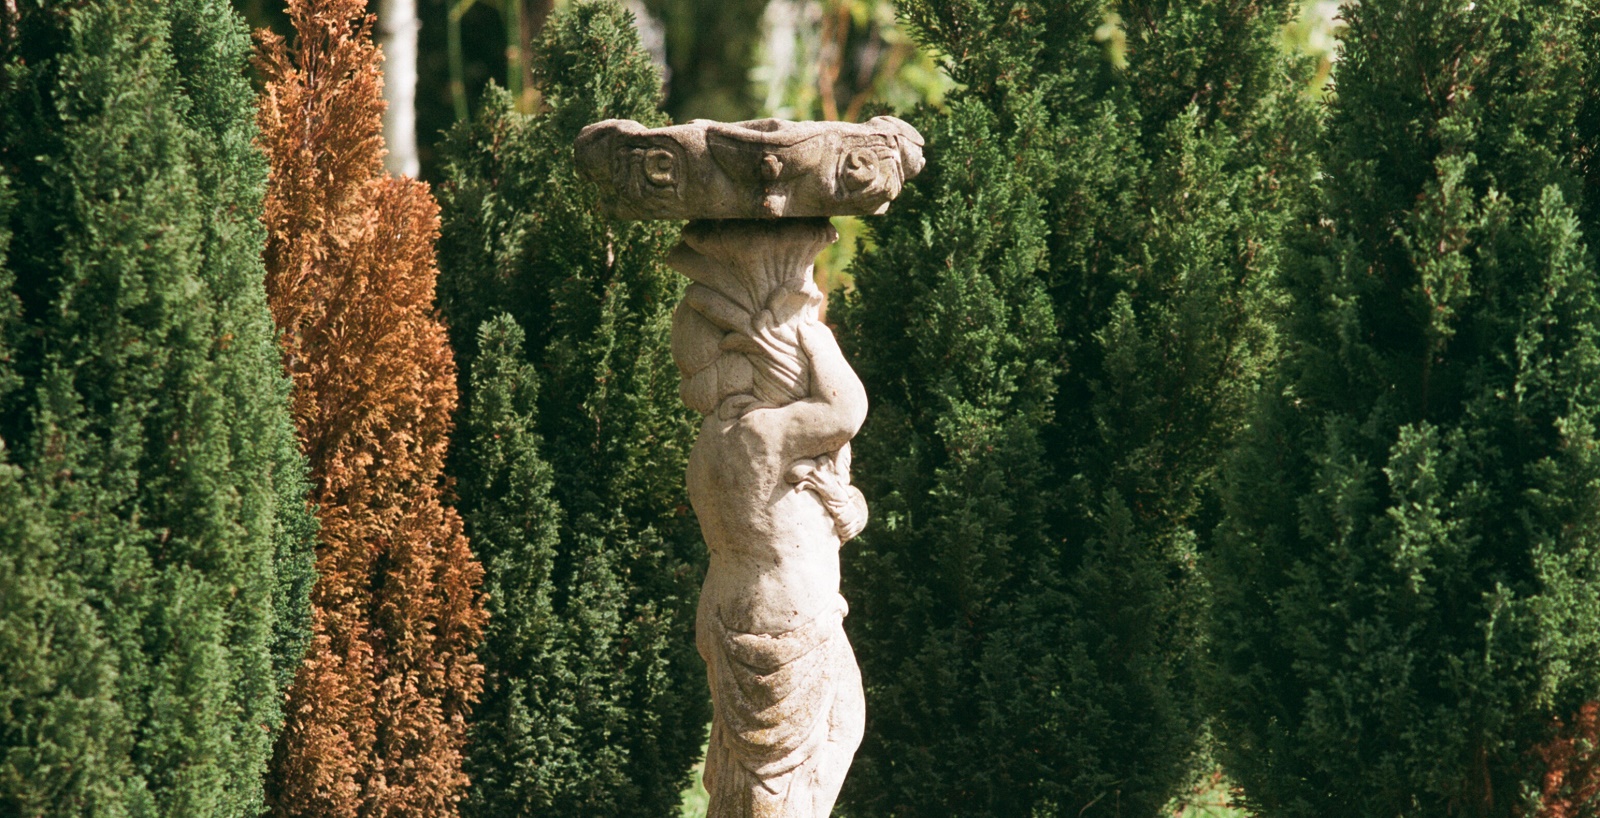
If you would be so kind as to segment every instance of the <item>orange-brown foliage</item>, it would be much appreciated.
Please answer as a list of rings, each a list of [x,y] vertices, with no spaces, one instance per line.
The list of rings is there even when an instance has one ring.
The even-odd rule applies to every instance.
[[[294,414],[310,464],[321,529],[313,603],[313,642],[288,697],[287,723],[275,751],[268,794],[275,816],[452,816],[466,781],[460,765],[467,711],[479,692],[481,672],[474,653],[485,617],[478,589],[482,569],[470,554],[457,512],[443,504],[443,462],[456,395],[454,359],[433,308],[438,210],[424,183],[384,175],[379,60],[363,0],[289,0],[295,43],[263,33],[259,64],[267,81],[258,121],[271,169],[266,203],[268,294],[294,384]]]
[[[1571,725],[1556,723],[1556,737],[1539,749],[1538,756],[1545,770],[1542,792],[1543,806],[1534,818],[1591,818],[1600,813],[1600,742],[1600,702],[1591,702],[1583,706]]]

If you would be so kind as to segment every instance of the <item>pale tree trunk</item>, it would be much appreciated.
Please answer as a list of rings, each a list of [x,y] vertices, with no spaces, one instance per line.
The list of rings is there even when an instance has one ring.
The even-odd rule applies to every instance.
[[[378,17],[378,32],[384,59],[383,67],[384,79],[383,93],[387,106],[383,122],[384,137],[388,150],[384,163],[390,172],[415,177],[419,172],[416,137],[415,100],[418,20],[416,14],[416,0],[382,0]]]

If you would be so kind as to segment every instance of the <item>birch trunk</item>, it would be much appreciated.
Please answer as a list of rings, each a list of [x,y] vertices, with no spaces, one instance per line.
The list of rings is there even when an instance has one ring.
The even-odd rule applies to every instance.
[[[379,39],[384,58],[383,69],[384,78],[383,95],[387,106],[383,120],[383,133],[388,152],[385,158],[385,166],[390,172],[414,177],[419,174],[415,118],[415,99],[418,21],[415,0],[382,0],[378,19]]]

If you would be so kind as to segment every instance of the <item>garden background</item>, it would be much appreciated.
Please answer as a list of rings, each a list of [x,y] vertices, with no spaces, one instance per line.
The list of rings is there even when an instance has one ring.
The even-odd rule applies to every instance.
[[[1098,816],[1565,818],[1600,815],[1600,265],[1600,9],[1585,0],[1369,0],[1345,5],[1253,0],[388,0],[7,0],[0,4],[0,816],[676,816],[705,810],[694,782],[710,711],[690,625],[705,552],[681,482],[697,421],[679,402],[667,334],[683,282],[661,263],[682,225],[607,221],[572,165],[572,140],[591,121],[903,116],[925,135],[928,166],[884,218],[836,220],[844,239],[817,263],[832,324],[874,403],[854,450],[873,521],[843,555],[847,627],[865,678],[869,725],[837,811],[852,818]]]

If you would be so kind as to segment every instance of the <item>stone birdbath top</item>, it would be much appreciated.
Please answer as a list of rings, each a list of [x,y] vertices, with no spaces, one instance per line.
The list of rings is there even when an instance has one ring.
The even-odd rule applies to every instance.
[[[580,173],[601,188],[601,206],[616,218],[630,220],[679,219],[760,219],[882,214],[923,166],[921,135],[907,123],[887,115],[862,123],[800,122],[766,119],[735,123],[695,120],[682,125],[650,129],[630,120],[607,120],[585,127],[575,144]]]

